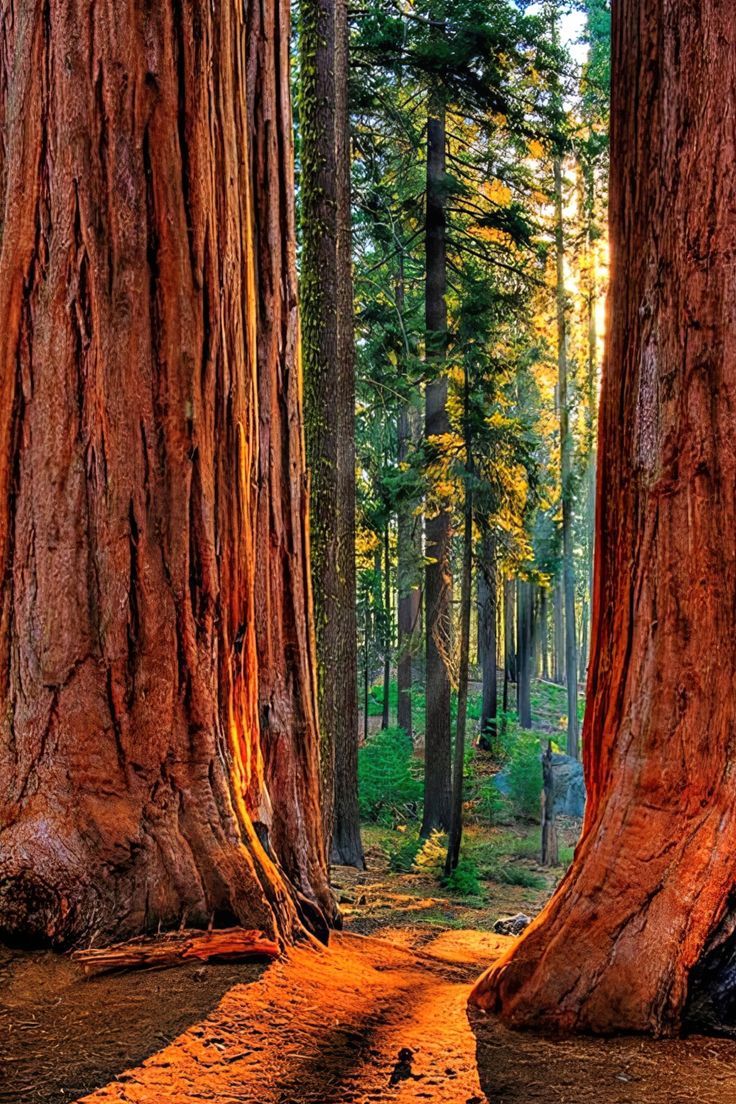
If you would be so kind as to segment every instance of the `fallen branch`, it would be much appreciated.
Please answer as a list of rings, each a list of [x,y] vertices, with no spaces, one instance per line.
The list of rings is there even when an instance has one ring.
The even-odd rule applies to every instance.
[[[74,951],[71,957],[83,967],[85,974],[124,969],[149,968],[182,965],[192,961],[236,961],[253,958],[274,958],[280,954],[279,945],[260,931],[232,928],[206,932],[189,930],[142,938],[138,942],[123,943],[103,948]]]

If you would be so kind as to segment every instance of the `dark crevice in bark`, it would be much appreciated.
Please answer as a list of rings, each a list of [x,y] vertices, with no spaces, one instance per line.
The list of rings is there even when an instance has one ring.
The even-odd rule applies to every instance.
[[[693,1033],[711,1033],[736,1037],[736,890],[731,892],[724,915],[708,942],[699,961],[689,974],[688,993],[683,1016],[683,1026],[685,1031]]]

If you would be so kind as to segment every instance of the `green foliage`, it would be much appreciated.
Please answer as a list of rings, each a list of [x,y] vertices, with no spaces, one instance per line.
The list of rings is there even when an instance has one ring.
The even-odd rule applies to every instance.
[[[383,696],[384,692],[383,681],[369,688],[368,711],[369,716],[381,716],[383,709]],[[389,690],[389,708],[391,713],[395,714],[397,708],[398,696],[397,684],[395,680],[391,680]]]
[[[423,786],[418,774],[418,765],[413,758],[413,751],[411,742],[402,729],[394,727],[375,733],[359,751],[358,773],[359,779],[359,800],[361,816],[366,820],[386,824],[391,824],[415,817],[422,799]]]
[[[561,846],[559,849],[559,857],[560,865],[566,869],[571,865],[574,857],[574,847],[568,846]]]
[[[478,868],[472,858],[462,855],[457,866],[450,875],[442,879],[444,887],[455,895],[465,897],[479,897],[483,893]]]
[[[472,850],[472,857],[482,878],[502,884],[533,888],[542,888],[545,884],[544,878],[521,864],[509,861],[510,858],[525,857],[539,857],[539,841],[531,837],[506,836],[483,842]]]
[[[401,873],[408,873],[414,869],[417,856],[422,846],[423,841],[419,837],[418,833],[414,832],[403,836],[397,843],[389,842],[386,848],[390,870]]]
[[[474,808],[477,819],[490,826],[495,826],[503,823],[508,820],[510,813],[509,802],[505,795],[500,792],[498,788],[491,779],[486,779],[477,786],[474,801]]]
[[[539,821],[542,783],[541,752],[539,734],[516,728],[508,759],[507,770],[509,786],[509,797],[514,811],[517,816]]]
[[[504,884],[532,888],[542,888],[545,884],[544,878],[537,874],[518,864],[500,864],[496,867],[490,868],[487,874],[488,879]]]

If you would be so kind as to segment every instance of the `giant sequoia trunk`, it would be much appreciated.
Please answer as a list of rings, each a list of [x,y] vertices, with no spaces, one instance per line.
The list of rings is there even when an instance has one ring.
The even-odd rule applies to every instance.
[[[732,261],[736,240],[733,103],[736,82],[736,32],[732,0],[619,0],[613,7],[613,71],[611,228],[613,265],[610,335],[602,398],[593,635],[584,746],[588,801],[583,838],[562,888],[516,946],[478,983],[472,999],[515,1024],[575,1029],[674,1032],[715,987],[728,993],[733,973],[736,819],[732,775],[736,726],[734,612],[736,601],[736,416],[736,294]],[[720,1002],[721,1016],[733,1009],[733,988]]]
[[[240,922],[288,938],[303,920],[321,931],[331,911],[319,817],[313,671],[307,626],[306,519],[296,335],[288,63],[288,9],[278,0],[253,5],[164,2],[133,8],[30,0],[0,17],[0,186],[4,222],[0,223],[0,505],[0,929],[6,936],[64,944],[90,935],[121,936],[162,925]]]

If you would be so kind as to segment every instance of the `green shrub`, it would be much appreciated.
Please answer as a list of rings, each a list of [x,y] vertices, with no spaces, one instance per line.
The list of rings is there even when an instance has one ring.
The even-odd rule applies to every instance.
[[[469,897],[477,897],[481,895],[482,889],[477,865],[470,857],[461,857],[455,870],[447,877],[443,878],[443,885],[452,893],[458,896]]]
[[[517,816],[539,821],[542,784],[541,752],[538,734],[519,729],[510,730],[506,737],[509,754],[506,770],[508,778],[510,801]]]
[[[503,823],[509,817],[509,801],[499,790],[492,780],[488,779],[480,783],[473,798],[476,817],[483,823],[493,826]]]
[[[386,849],[389,861],[389,866],[392,871],[402,873],[408,873],[414,869],[416,857],[422,846],[423,842],[417,833],[412,833],[402,837],[399,841],[389,843]]]
[[[423,793],[423,784],[419,776],[421,767],[414,759],[411,741],[402,729],[394,727],[375,733],[359,751],[358,764],[360,813],[365,820],[387,824],[416,817]]]
[[[368,699],[368,716],[381,716],[383,711],[384,685],[382,679],[381,682],[373,685],[369,690]],[[391,714],[395,715],[397,707],[398,697],[398,688],[396,680],[391,680],[389,687],[389,709]]]
[[[503,884],[531,888],[542,888],[545,884],[544,879],[521,865],[511,864],[499,864],[490,870],[487,876],[489,879]]]

